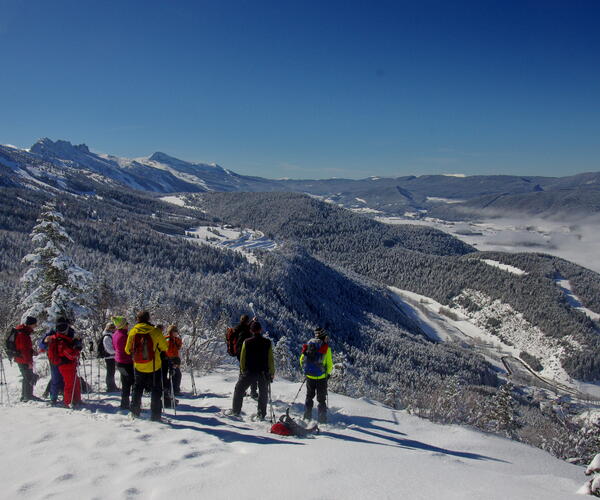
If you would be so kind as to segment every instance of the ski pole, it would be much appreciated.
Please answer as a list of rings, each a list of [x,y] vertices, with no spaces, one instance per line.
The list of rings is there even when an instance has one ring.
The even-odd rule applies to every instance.
[[[174,390],[173,381],[173,372],[171,367],[169,371],[170,381],[171,394],[172,406],[174,411],[174,415],[176,415],[176,403]]]
[[[290,408],[294,404],[304,385],[306,381],[306,377],[305,377],[298,391],[291,404],[290,403]]]
[[[0,403],[4,406],[4,394],[6,394],[6,398],[8,406],[10,406],[10,402],[8,385],[4,366],[2,354],[0,352],[0,385],[3,387],[0,387]]]
[[[257,318],[256,317],[256,313],[254,308],[254,304],[251,302],[248,304],[253,314],[253,317]]]
[[[192,385],[193,395],[196,396],[197,394],[196,386],[195,381],[193,368],[194,367],[190,366],[190,372]]]
[[[271,423],[275,423],[275,415],[274,413],[272,401],[271,384],[270,378],[269,377],[268,393],[269,397],[269,401],[271,413]]]
[[[70,403],[70,407],[74,409],[74,405],[73,401],[75,392],[76,384],[79,383],[79,357],[77,357],[75,361],[76,365],[75,370],[75,374],[74,378],[72,391]]]

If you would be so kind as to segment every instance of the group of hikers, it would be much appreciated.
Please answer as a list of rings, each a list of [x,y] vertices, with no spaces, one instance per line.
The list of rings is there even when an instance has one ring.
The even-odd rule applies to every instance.
[[[164,333],[162,325],[152,325],[148,310],[137,313],[135,325],[130,328],[127,319],[122,316],[113,316],[106,325],[98,344],[98,354],[106,363],[106,392],[121,392],[120,409],[129,411],[132,417],[140,417],[143,392],[149,391],[151,420],[160,421],[163,407],[172,408],[178,403],[175,397],[181,395],[181,359],[179,354],[183,343],[176,325],[170,325]],[[68,319],[62,316],[56,320],[55,327],[43,336],[35,349],[31,337],[37,325],[37,319],[28,315],[23,322],[14,329],[14,357],[22,376],[22,390],[21,401],[43,401],[32,393],[38,378],[33,369],[33,357],[44,351],[50,363],[50,381],[46,391],[53,405],[61,404],[57,400],[62,391],[64,406],[77,407],[82,405],[82,385],[86,384],[78,370],[84,344],[76,334]],[[244,314],[236,327],[228,329],[226,337],[229,354],[238,358],[240,371],[233,395],[232,406],[228,414],[236,417],[240,416],[244,397],[249,387],[251,397],[257,400],[257,419],[264,420],[267,415],[267,405],[275,372],[272,341],[263,335],[262,324],[256,319]],[[303,346],[299,361],[305,375],[306,393],[304,418],[307,422],[312,419],[315,395],[318,403],[318,423],[327,423],[327,383],[333,369],[332,356],[327,331],[317,327],[312,338]],[[114,377],[118,370],[122,389],[117,388]]]

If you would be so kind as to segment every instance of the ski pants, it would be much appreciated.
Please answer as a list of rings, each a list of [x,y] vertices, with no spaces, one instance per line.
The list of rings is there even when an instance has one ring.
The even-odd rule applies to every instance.
[[[181,392],[181,383],[182,375],[179,366],[176,366],[172,368],[171,373],[171,378],[173,385],[173,390],[176,396],[177,395]]]
[[[134,369],[133,364],[120,363],[116,363],[117,370],[119,371],[121,382],[122,389],[121,392],[121,401],[120,405],[121,409],[130,409],[130,397],[131,389],[134,383]]]
[[[56,402],[60,393],[64,390],[64,381],[59,369],[59,366],[57,365],[50,364],[51,379],[48,384],[46,391],[49,392],[50,396],[52,402]]]
[[[19,368],[22,376],[22,390],[21,401],[29,401],[33,396],[33,390],[37,377],[34,373],[32,368],[30,368],[28,364],[18,363]]]
[[[250,386],[251,394],[254,398],[258,393],[258,387],[257,382],[253,382]],[[240,360],[240,354],[237,355],[238,361],[239,362]]]
[[[304,416],[307,420],[312,419],[312,411],[314,404],[315,393],[317,395],[318,407],[319,421],[325,421],[327,417],[327,378],[318,379],[314,379],[307,377],[306,380],[306,386],[307,390],[305,404],[305,412]]]
[[[161,399],[162,393],[161,387],[162,383],[162,375],[160,367],[158,370],[149,373],[145,372],[141,372],[134,368],[134,382],[132,391],[131,406],[131,413],[135,416],[139,416],[141,409],[141,400],[145,388],[151,391],[151,419],[160,419],[162,410],[162,403]]]
[[[269,376],[264,373],[260,373],[244,372],[246,373],[241,373],[235,387],[233,396],[232,411],[237,414],[241,412],[244,395],[247,389],[254,383],[256,383],[258,387],[258,401],[257,414],[262,417],[266,417],[267,411]]]
[[[116,366],[114,358],[105,358],[106,370],[106,380],[107,392],[114,392],[118,390],[115,381],[115,366]]]
[[[81,403],[81,386],[80,381],[77,375],[77,363],[72,362],[59,365],[60,375],[61,373],[64,383],[64,391],[63,400],[65,405],[77,404]]]

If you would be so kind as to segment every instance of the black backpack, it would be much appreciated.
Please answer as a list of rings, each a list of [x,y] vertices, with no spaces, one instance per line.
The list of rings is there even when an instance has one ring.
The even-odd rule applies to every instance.
[[[110,356],[110,355],[106,350],[104,347],[103,342],[105,337],[109,335],[105,334],[100,337],[100,338],[97,343],[97,352],[98,358],[106,358]]]
[[[11,330],[7,336],[5,342],[5,347],[6,353],[9,359],[13,359],[17,357],[19,353],[16,347],[16,336],[18,332],[15,328],[11,328]]]

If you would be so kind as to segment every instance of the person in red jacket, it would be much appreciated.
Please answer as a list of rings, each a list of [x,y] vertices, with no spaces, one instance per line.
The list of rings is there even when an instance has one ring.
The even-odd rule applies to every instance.
[[[33,356],[37,356],[37,352],[33,347],[31,335],[37,324],[37,319],[31,316],[27,316],[24,323],[19,325],[15,329],[17,332],[15,338],[15,346],[18,354],[15,358],[20,370],[22,377],[22,390],[21,401],[24,402],[32,400],[41,401],[41,399],[33,395],[33,389],[38,377],[33,371]]]
[[[81,387],[79,378],[77,372],[78,361],[82,347],[80,339],[75,338],[75,331],[70,327],[69,322],[66,318],[60,317],[56,323],[56,333],[51,337],[50,342],[56,342],[56,352],[60,359],[58,367],[64,381],[64,392],[63,401],[66,406],[77,406],[81,404]]]

